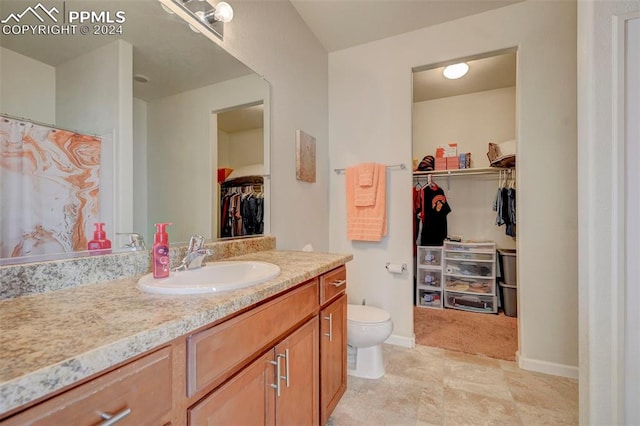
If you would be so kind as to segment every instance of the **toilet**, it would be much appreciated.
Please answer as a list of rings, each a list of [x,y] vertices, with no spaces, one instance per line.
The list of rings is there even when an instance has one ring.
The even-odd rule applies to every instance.
[[[393,329],[393,323],[388,312],[382,309],[370,306],[348,304],[347,309],[347,316],[348,374],[357,377],[375,379],[382,377],[385,372],[383,361],[382,344],[391,334]]]

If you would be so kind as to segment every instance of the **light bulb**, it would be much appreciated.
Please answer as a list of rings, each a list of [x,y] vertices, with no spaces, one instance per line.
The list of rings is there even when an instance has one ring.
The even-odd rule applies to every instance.
[[[223,1],[216,4],[218,5],[213,5],[215,9],[215,13],[214,16],[216,20],[221,22],[226,23],[230,22],[233,18],[233,10],[231,6],[227,3]],[[212,0],[208,0],[209,3],[212,4]]]
[[[445,78],[450,79],[456,79],[460,78],[466,74],[469,70],[469,66],[465,63],[460,63],[456,64],[450,65],[443,70],[443,74]]]

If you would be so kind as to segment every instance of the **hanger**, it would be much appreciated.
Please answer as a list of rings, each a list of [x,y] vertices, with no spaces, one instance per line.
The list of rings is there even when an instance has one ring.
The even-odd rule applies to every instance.
[[[513,169],[509,169],[510,180],[509,184],[509,188],[511,189],[515,189],[516,182],[515,178],[515,174]]]
[[[432,180],[432,176],[433,175],[429,174],[427,176],[427,183],[430,188],[430,189],[434,190],[438,189],[438,185]]]

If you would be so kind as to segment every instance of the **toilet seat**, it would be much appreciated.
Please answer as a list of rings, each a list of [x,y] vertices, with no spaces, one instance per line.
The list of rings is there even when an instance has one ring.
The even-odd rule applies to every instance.
[[[377,324],[389,321],[391,317],[389,313],[382,309],[370,306],[362,305],[353,305],[349,304],[347,307],[347,320],[353,323],[370,324]]]

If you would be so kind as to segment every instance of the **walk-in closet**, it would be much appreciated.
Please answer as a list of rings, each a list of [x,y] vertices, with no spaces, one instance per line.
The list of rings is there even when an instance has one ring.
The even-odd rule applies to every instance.
[[[417,344],[482,355],[514,361],[518,347],[517,322],[517,231],[516,49],[510,49],[413,69],[413,203],[412,207],[414,246],[414,328]],[[455,71],[463,70],[457,75],[450,75],[451,68]]]
[[[215,113],[215,126],[217,137],[217,173],[219,209],[217,216],[217,236],[221,238],[238,237],[265,234],[265,197],[264,136],[263,103],[246,105]]]

